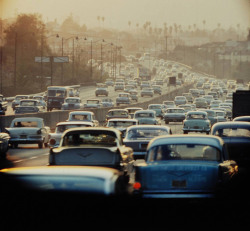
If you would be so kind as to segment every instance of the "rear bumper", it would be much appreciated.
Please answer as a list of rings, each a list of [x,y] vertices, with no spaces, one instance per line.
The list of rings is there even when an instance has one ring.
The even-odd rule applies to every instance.
[[[172,191],[166,192],[155,192],[145,191],[141,193],[138,193],[134,192],[134,194],[141,194],[141,197],[144,198],[214,198],[215,196],[215,192],[208,192],[204,191],[196,192],[170,192]]]

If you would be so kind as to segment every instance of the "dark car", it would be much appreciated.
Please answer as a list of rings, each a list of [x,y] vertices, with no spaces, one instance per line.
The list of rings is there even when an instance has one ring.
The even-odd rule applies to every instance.
[[[221,138],[215,136],[193,135],[174,135],[170,136],[163,136],[155,138],[148,143],[147,151],[144,163],[139,163],[135,168],[135,175],[134,192],[144,197],[151,198],[207,198],[219,195],[225,190],[229,190],[229,183],[232,183],[231,179],[238,171],[238,167],[235,161],[229,159],[229,157],[223,141]]]
[[[150,140],[158,136],[163,135],[168,135],[172,134],[171,128],[167,126],[141,125],[136,125],[134,126],[130,126],[127,130],[125,138],[123,141],[124,143],[127,147],[131,147],[133,149],[134,159],[144,159],[145,157],[147,146]]]
[[[232,159],[236,161],[240,168],[241,167],[249,167],[250,161],[250,123],[244,122],[234,121],[236,122],[221,122],[217,123],[213,126],[211,130],[211,134],[214,135],[221,137],[224,141],[228,149],[230,159]]]

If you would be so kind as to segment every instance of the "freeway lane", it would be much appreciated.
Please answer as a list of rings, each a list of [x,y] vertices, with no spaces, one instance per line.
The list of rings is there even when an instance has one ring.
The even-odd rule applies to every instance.
[[[43,166],[48,164],[48,162],[49,148],[38,149],[37,144],[19,144],[17,149],[12,149],[11,147],[8,151],[7,156],[7,160],[5,161],[1,161],[0,166],[0,168],[11,167],[18,167],[39,166]],[[182,134],[182,123],[176,123],[170,123],[169,126],[171,127],[173,134]],[[162,125],[165,125],[164,121],[162,121]]]

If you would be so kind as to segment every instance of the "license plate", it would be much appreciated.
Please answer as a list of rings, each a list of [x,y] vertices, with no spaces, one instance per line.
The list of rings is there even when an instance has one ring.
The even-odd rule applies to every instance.
[[[186,186],[186,180],[173,180],[172,183],[172,187],[177,188],[185,188]]]
[[[199,126],[194,126],[194,129],[199,129]]]
[[[20,135],[21,140],[22,139],[26,139],[27,137],[27,135]]]

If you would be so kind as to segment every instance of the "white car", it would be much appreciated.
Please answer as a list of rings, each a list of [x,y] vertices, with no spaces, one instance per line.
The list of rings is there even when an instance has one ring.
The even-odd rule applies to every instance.
[[[99,123],[97,119],[96,121],[95,114],[93,112],[89,111],[74,111],[69,113],[69,116],[67,121],[78,121],[89,122],[91,123],[93,127],[95,127],[99,126]]]
[[[10,128],[6,128],[6,129],[10,136],[9,144],[13,147],[16,148],[18,147],[18,144],[38,144],[38,148],[42,148],[44,144],[44,146],[47,147],[49,140],[49,138],[50,128],[44,125],[44,122],[42,118],[34,117],[24,117],[20,118],[17,118],[13,119],[11,123]]]
[[[61,122],[57,123],[56,128],[54,133],[50,133],[49,136],[49,146],[51,147],[55,147],[59,145],[62,135],[67,129],[78,127],[93,127],[93,123],[92,122],[80,121],[64,121],[66,122]]]
[[[81,109],[83,108],[83,104],[81,103],[81,99],[78,97],[67,97],[62,105],[61,109],[64,110],[72,110]]]

